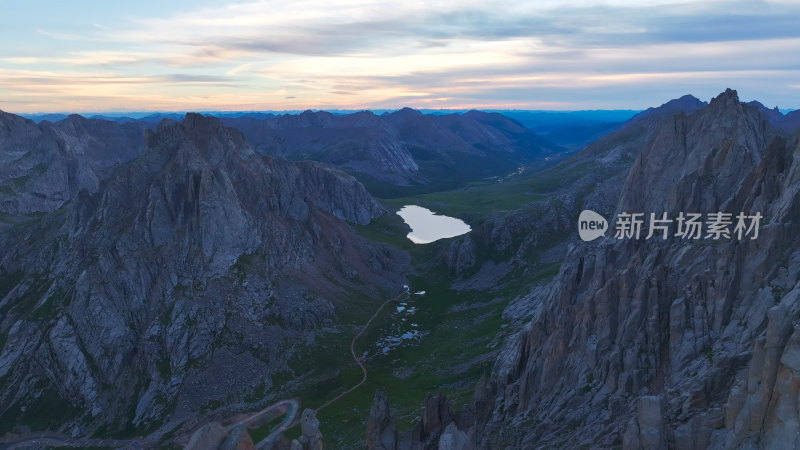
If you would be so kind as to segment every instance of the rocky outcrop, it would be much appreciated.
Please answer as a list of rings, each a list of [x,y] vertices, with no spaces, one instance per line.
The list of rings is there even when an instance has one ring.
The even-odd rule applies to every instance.
[[[237,425],[228,430],[223,427],[217,422],[211,422],[204,425],[194,432],[189,442],[184,448],[186,450],[255,450],[255,446],[246,428],[243,424]]]
[[[443,394],[439,393],[434,395],[428,394],[425,399],[424,404],[424,411],[422,419],[414,429],[414,437],[423,442],[441,433],[445,426],[452,422],[452,420],[447,399]]]
[[[661,131],[664,120],[669,120],[676,114],[689,115],[706,104],[691,96],[685,96],[643,112],[633,118],[622,128],[599,139],[555,166],[540,172],[527,171],[517,177],[527,179],[534,194],[547,198],[533,201],[519,208],[496,213],[488,217],[479,213],[465,213],[462,218],[472,225],[473,229],[469,234],[451,239],[440,257],[455,276],[461,278],[453,288],[490,286],[500,281],[490,275],[492,267],[503,265],[509,270],[521,270],[525,276],[534,275],[540,265],[562,260],[567,250],[566,242],[576,243],[580,241],[573,231],[574,223],[581,210],[587,208],[606,216],[614,214],[621,191],[633,163],[642,151]]]
[[[366,445],[369,450],[397,450],[397,432],[395,424],[391,416],[388,400],[384,391],[379,390],[375,392],[375,396],[366,425],[367,430],[366,435]]]
[[[134,123],[122,125],[104,120],[87,119],[74,115],[56,124],[44,121],[38,125],[26,119],[0,111],[0,212],[13,215],[47,212],[57,209],[82,189],[92,193],[97,191],[100,183],[113,167],[136,158],[144,149],[144,126]]]
[[[457,427],[455,423],[451,422],[442,433],[439,439],[438,450],[463,450],[470,448],[468,435]]]
[[[59,427],[66,430],[98,427],[152,429],[164,421],[192,418],[216,405],[245,401],[250,392],[270,390],[272,373],[289,370],[286,362],[300,346],[313,345],[316,330],[333,323],[353,292],[362,292],[376,298],[405,284],[401,273],[408,256],[356,236],[350,224],[367,224],[384,210],[353,177],[315,162],[294,163],[262,156],[251,149],[240,132],[224,127],[218,120],[190,113],[182,122],[166,121],[145,136],[142,155],[113,168],[94,191],[83,188],[54,211],[8,226],[0,235],[0,376],[0,424],[13,428],[21,410],[35,411],[53,406],[38,400],[45,393],[79,412]],[[84,151],[93,149],[90,139]]]
[[[800,243],[792,230],[799,221],[800,143],[798,135],[786,136],[757,106],[741,104],[735,92],[729,90],[692,114],[680,113],[664,118],[644,144],[621,187],[615,211],[667,213],[674,218],[680,212],[760,212],[764,218],[758,239],[706,240],[616,240],[612,238],[572,245],[558,275],[536,308],[537,313],[524,332],[510,340],[495,365],[490,381],[480,385],[475,397],[476,427],[472,443],[492,447],[534,448],[552,446],[610,448],[795,448],[798,420],[793,406],[800,377],[793,367],[797,341],[794,330],[800,323]]]
[[[187,450],[215,450],[228,438],[228,432],[217,422],[211,422],[204,425],[193,434],[189,442],[184,448]]]
[[[446,396],[440,393],[427,395],[424,404],[424,413],[415,424],[412,430],[398,434],[391,418],[388,400],[383,391],[377,391],[370,412],[367,427],[366,447],[370,450],[464,450],[472,448],[468,434],[463,429],[468,429],[471,424],[467,418],[460,414],[452,414]]]
[[[245,426],[243,425],[237,425],[230,430],[227,437],[218,448],[218,450],[255,450],[255,446]]]
[[[322,435],[319,429],[319,421],[316,416],[316,412],[311,409],[305,409],[301,415],[300,423],[301,427],[301,436],[291,441],[291,450],[322,450]]]
[[[632,120],[634,122],[647,119],[670,117],[679,113],[690,114],[708,105],[708,103],[702,101],[691,95],[685,95],[679,98],[671,100],[658,107],[649,108],[636,115]]]

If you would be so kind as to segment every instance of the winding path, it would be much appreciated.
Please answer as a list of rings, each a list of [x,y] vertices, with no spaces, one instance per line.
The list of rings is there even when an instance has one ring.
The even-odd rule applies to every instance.
[[[289,399],[277,402],[262,410],[244,419],[238,421],[226,427],[228,431],[239,425],[243,425],[248,429],[258,428],[257,421],[266,415],[271,413],[276,409],[285,408],[284,417],[279,425],[275,426],[266,437],[255,443],[257,449],[264,448],[268,444],[273,442],[279,438],[281,434],[295,423],[297,414],[300,407],[299,401],[295,399]]]
[[[352,340],[350,344],[350,350],[352,358],[361,369],[363,374],[360,382],[346,390],[316,409],[316,413],[329,406],[365,383],[367,379],[367,371],[361,359],[355,354],[354,347],[357,340],[362,336],[386,305],[410,294],[406,291],[394,297],[389,299],[384,302],[380,306],[361,329],[357,335]]]
[[[137,441],[133,440],[101,439],[89,439],[69,438],[61,436],[48,434],[40,434],[23,438],[16,441],[4,443],[0,443],[0,449],[8,449],[25,448],[46,446],[69,447],[85,448],[86,447],[109,447],[140,450],[144,447]]]

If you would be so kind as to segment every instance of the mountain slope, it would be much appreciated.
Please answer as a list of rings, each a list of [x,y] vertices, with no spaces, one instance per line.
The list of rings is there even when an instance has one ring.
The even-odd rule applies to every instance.
[[[101,180],[107,176],[110,169],[117,165],[135,158],[143,151],[144,127],[136,123],[121,125],[105,120],[88,119],[73,115],[55,124],[45,121],[37,125],[31,121],[11,114],[0,112],[0,197],[0,211],[11,215],[48,212],[59,207],[82,188],[95,193]]]
[[[0,431],[37,422],[41,428],[84,434],[102,425],[111,431],[133,426],[140,431],[193,418],[215,405],[258,401],[253,392],[270,392],[275,373],[291,373],[287,362],[299,347],[313,344],[316,330],[351,312],[353,294],[376,297],[403,284],[404,256],[384,246],[376,246],[355,235],[348,223],[365,224],[385,212],[353,177],[315,163],[294,163],[262,156],[250,149],[240,132],[223,126],[218,120],[189,113],[182,122],[165,121],[145,137],[142,155],[113,169],[94,193],[84,188],[57,209],[36,220],[9,226],[0,236],[0,318]],[[61,127],[65,141],[78,140],[79,135]]]
[[[496,447],[589,446],[605,448],[728,448],[753,445],[768,448],[797,446],[796,433],[799,423],[792,403],[797,401],[795,387],[800,380],[796,356],[799,341],[794,330],[800,321],[798,241],[791,227],[800,220],[798,157],[800,146],[797,135],[787,136],[757,106],[741,104],[730,89],[691,115],[680,113],[665,119],[637,156],[616,201],[616,212],[668,212],[672,218],[679,212],[760,212],[765,218],[758,240],[688,241],[677,238],[642,241],[606,239],[572,245],[550,290],[534,302],[534,317],[524,332],[512,340],[496,362],[491,378],[477,388],[474,406],[478,422],[473,434],[476,444]]]
[[[329,163],[349,170],[365,179],[394,186],[423,185],[454,185],[466,180],[505,174],[520,165],[540,161],[545,157],[554,155],[562,150],[531,132],[518,123],[499,114],[490,114],[474,111],[461,115],[455,114],[436,116],[405,108],[395,112],[377,116],[370,112],[362,112],[338,116],[325,112],[305,112],[301,114],[262,118],[242,117],[222,118],[226,125],[240,129],[258,152],[295,159],[310,159]]]
[[[538,266],[560,261],[566,251],[566,241],[577,239],[572,230],[574,219],[585,205],[604,215],[612,215],[627,174],[643,148],[656,138],[665,121],[678,111],[689,116],[703,104],[700,100],[690,101],[685,97],[664,104],[630,120],[620,129],[596,141],[552,167],[538,171],[526,171],[497,183],[406,199],[401,201],[421,204],[427,207],[467,219],[473,227],[472,233],[450,240],[445,249],[443,258],[453,273],[465,279],[465,285],[481,285],[481,269],[486,265],[486,270],[498,263],[509,263],[507,267],[529,272]]]
[[[546,282],[554,277],[567,252],[568,244],[579,240],[574,231],[575,221],[582,209],[589,206],[607,217],[613,214],[631,167],[649,142],[656,139],[677,110],[686,117],[696,114],[701,101],[681,102],[687,109],[674,108],[676,102],[669,102],[645,116],[628,121],[622,128],[606,136],[554,166],[538,171],[526,171],[493,183],[398,200],[397,205],[411,203],[424,205],[432,209],[464,218],[474,228],[470,233],[442,242],[435,258],[426,258],[417,265],[418,271],[434,264],[438,280],[442,278],[440,264],[450,271],[443,281],[463,303],[460,307],[469,308],[471,298],[491,299],[502,324],[493,329],[484,329],[489,341],[497,342],[521,328],[537,314],[541,296],[547,292]],[[495,428],[470,428],[477,410],[482,424],[487,404],[494,398],[479,386],[473,407],[464,409],[457,414],[447,413],[447,401],[425,402],[425,416],[409,430],[397,434],[396,449],[418,444],[425,448],[433,448],[468,431],[477,438],[486,432],[487,440],[505,432],[512,421],[509,417],[499,418]],[[387,396],[392,402],[392,414],[405,422],[419,413],[415,409],[409,413],[403,390],[387,388]],[[456,406],[463,406],[463,394],[448,384],[437,384],[427,389],[444,391]],[[461,346],[467,343],[477,351],[496,352],[494,345],[485,346],[468,340],[466,332],[453,337],[453,345]],[[374,426],[369,431],[373,437],[392,430],[386,417],[371,417]],[[493,448],[528,448],[515,441],[491,441]],[[471,384],[477,382],[480,372],[462,380]],[[446,420],[452,420],[461,430],[452,430]],[[429,425],[432,419],[442,426]],[[381,405],[374,405],[373,409],[382,410]],[[450,411],[458,410],[450,405]]]

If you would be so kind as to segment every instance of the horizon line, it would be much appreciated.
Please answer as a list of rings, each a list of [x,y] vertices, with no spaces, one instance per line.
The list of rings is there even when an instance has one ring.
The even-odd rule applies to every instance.
[[[557,113],[584,112],[605,112],[609,111],[630,112],[641,112],[647,109],[627,108],[611,109],[598,108],[586,109],[535,109],[513,108],[417,108],[406,106],[397,108],[321,108],[287,109],[280,110],[276,109],[253,110],[249,109],[206,109],[184,110],[141,110],[119,111],[114,110],[86,111],[67,111],[63,110],[55,111],[17,112],[0,108],[4,112],[24,116],[59,115],[108,115],[118,117],[124,117],[128,114],[175,114],[198,113],[223,113],[227,114],[246,113],[290,113],[317,112],[346,112],[350,113],[365,112],[394,112],[409,109],[417,111],[467,112],[472,111],[507,111],[530,112]],[[784,111],[792,111],[795,109],[788,109]]]
[[[352,114],[362,112],[370,112],[377,115],[395,112],[405,109],[410,109],[424,113],[434,112],[457,113],[463,113],[471,111],[488,112],[510,112],[556,114],[583,113],[628,113],[637,114],[658,106],[642,109],[524,109],[512,108],[508,109],[500,108],[413,108],[409,107],[393,108],[353,109],[322,109],[314,108],[310,109],[264,110],[144,110],[132,111],[87,111],[71,112],[67,111],[45,112],[15,112],[0,108],[0,112],[8,113],[27,118],[35,118],[43,116],[66,116],[76,115],[86,118],[92,118],[96,116],[115,118],[128,118],[139,120],[149,116],[161,114],[166,115],[184,115],[192,113],[207,115],[222,114],[263,114],[284,115],[295,115],[310,112],[314,113],[321,112]],[[793,108],[784,109],[776,107],[781,114],[785,115],[798,110]]]

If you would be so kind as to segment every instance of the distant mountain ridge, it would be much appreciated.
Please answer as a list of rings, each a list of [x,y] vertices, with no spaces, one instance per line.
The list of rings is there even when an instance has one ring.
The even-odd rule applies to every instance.
[[[417,186],[427,190],[456,187],[466,181],[509,174],[520,166],[544,163],[547,158],[559,157],[565,149],[542,138],[515,121],[498,113],[471,111],[460,114],[424,114],[408,107],[397,111],[377,115],[368,111],[340,114],[306,111],[299,114],[280,114],[248,112],[212,113],[228,126],[241,130],[254,148],[261,153],[295,160],[310,159],[334,165],[358,176],[382,192],[391,192],[391,186]],[[153,129],[163,120],[180,120],[184,115],[177,113],[155,113],[137,118],[96,115],[89,120],[103,120],[124,124],[135,124]],[[34,116],[43,124],[65,120],[60,114]]]
[[[542,161],[546,158],[558,155],[563,149],[541,138],[517,122],[499,114],[473,111],[462,114],[427,115],[415,110],[405,108],[395,112],[377,115],[367,111],[344,115],[307,111],[301,114],[260,118],[244,117],[222,117],[224,124],[241,130],[258,152],[293,159],[311,159],[335,165],[371,180],[397,186],[426,185],[430,184],[453,187],[466,180],[503,175],[520,166]]]
[[[128,123],[121,125],[103,120],[87,119],[77,115],[72,115],[57,123],[45,122],[38,124],[18,116],[0,112],[0,185],[0,211],[11,214],[19,214],[53,211],[83,188],[93,193],[98,189],[100,182],[114,166],[134,159],[144,151],[145,127],[138,123]]]

